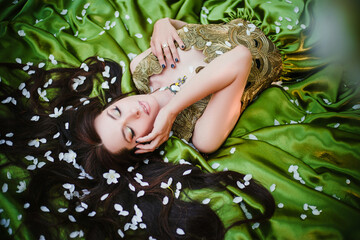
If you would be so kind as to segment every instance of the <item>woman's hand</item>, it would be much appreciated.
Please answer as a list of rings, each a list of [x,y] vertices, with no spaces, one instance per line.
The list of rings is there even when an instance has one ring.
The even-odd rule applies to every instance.
[[[163,143],[167,140],[168,140],[171,129],[177,115],[177,114],[171,111],[167,110],[167,108],[163,107],[159,112],[155,120],[154,125],[152,132],[148,134],[149,135],[137,139],[136,142],[139,143],[136,147],[138,149],[134,152],[137,154],[152,152]],[[142,143],[146,143],[149,142],[149,144],[144,144]]]
[[[177,49],[174,42],[176,41],[181,48],[184,48],[184,44],[178,34],[175,27],[171,23],[172,20],[168,18],[164,18],[159,20],[155,23],[153,32],[150,43],[152,52],[158,59],[161,66],[164,68],[166,67],[166,62],[164,58],[164,54],[167,61],[173,69],[176,63],[180,60]]]

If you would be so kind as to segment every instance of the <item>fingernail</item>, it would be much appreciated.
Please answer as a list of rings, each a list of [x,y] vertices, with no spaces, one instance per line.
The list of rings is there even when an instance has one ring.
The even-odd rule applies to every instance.
[[[176,66],[173,64],[171,64],[171,68],[174,68]]]
[[[175,62],[178,62],[178,60],[179,59],[175,58]]]
[[[165,68],[165,64],[162,64],[162,68]]]

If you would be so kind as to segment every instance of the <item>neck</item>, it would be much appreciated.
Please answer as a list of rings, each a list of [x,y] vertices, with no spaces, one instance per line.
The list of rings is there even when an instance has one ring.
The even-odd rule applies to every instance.
[[[166,91],[156,91],[150,94],[156,99],[161,109],[162,108],[170,101],[170,99],[175,95],[168,90],[164,90]]]

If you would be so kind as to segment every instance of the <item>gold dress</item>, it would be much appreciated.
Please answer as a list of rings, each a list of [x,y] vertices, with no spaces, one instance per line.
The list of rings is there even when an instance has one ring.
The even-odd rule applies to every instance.
[[[264,34],[261,30],[255,27],[255,25],[242,19],[236,19],[225,24],[211,24],[207,25],[195,24],[188,24],[179,29],[178,33],[185,45],[185,50],[189,50],[193,47],[198,50],[202,50],[205,57],[204,61],[208,63],[221,54],[230,50],[238,45],[242,45],[248,48],[251,52],[253,58],[251,71],[241,101],[241,112],[245,109],[248,104],[262,91],[271,85],[270,84],[278,78],[282,69],[282,61],[280,53],[276,47]],[[201,116],[206,107],[210,97],[207,97],[197,102],[185,109],[177,116],[172,129],[175,136],[189,141],[192,135],[196,122]],[[149,81],[149,77],[155,74],[160,74],[163,70],[155,56],[151,53],[140,61],[133,74],[133,80],[137,89],[141,93],[150,93]],[[196,72],[200,71],[203,66],[199,66],[196,70]]]

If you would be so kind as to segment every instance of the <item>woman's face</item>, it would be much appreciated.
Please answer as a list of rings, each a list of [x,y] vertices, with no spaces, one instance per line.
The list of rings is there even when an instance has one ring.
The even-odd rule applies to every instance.
[[[105,109],[95,119],[95,128],[103,143],[106,149],[112,153],[116,153],[125,148],[128,149],[133,149],[137,144],[135,139],[145,136],[151,132],[156,117],[159,111],[159,105],[155,98],[151,95],[134,95],[118,100]]]

